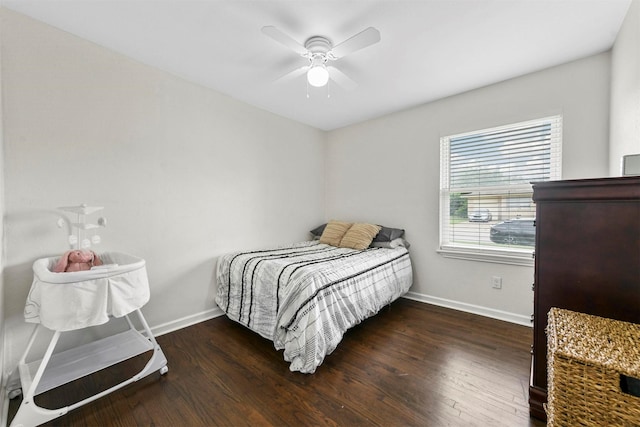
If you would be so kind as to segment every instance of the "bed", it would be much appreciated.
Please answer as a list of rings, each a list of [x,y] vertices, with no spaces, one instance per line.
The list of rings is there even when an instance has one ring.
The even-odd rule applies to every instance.
[[[296,243],[275,248],[226,254],[218,260],[216,302],[229,318],[245,326],[273,342],[276,349],[284,351],[284,359],[290,363],[290,370],[311,374],[337,346],[348,329],[369,317],[407,292],[412,284],[412,268],[407,244],[391,244],[387,242],[375,242],[362,250],[328,244],[321,239]]]

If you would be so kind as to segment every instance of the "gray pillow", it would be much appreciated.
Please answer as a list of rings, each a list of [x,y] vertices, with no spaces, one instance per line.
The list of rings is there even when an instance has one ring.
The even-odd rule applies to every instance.
[[[398,238],[393,240],[385,242],[377,242],[373,241],[370,246],[371,247],[384,248],[393,249],[399,247],[404,247],[409,250],[410,246],[409,242],[402,238]]]
[[[373,242],[389,242],[403,237],[405,231],[404,229],[400,229],[381,226],[382,227],[380,231],[373,240]]]
[[[317,227],[312,230],[310,230],[310,232],[314,238],[315,239],[319,239],[323,232],[327,224],[328,223],[326,223]]]

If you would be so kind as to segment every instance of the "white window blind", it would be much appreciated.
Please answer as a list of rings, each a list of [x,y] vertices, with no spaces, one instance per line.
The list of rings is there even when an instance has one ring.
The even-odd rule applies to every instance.
[[[541,119],[441,138],[441,184],[440,249],[442,254],[473,259],[531,258],[535,240],[535,207],[532,200],[532,182],[556,180],[561,178],[561,152],[562,120],[560,115]]]

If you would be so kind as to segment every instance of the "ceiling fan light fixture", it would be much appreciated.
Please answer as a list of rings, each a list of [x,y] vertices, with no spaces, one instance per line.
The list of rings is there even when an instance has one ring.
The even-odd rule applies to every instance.
[[[327,61],[335,61],[351,53],[367,47],[380,41],[380,33],[376,28],[369,27],[335,46],[328,38],[316,35],[307,39],[303,46],[290,36],[273,26],[263,26],[262,32],[277,42],[291,49],[302,57],[310,61],[308,68],[301,67],[286,75],[300,76],[306,70],[307,84],[316,87],[322,87],[328,84],[330,78],[328,69],[326,65]],[[356,85],[336,67],[330,66],[331,72],[331,79],[335,80],[339,85],[344,84],[352,86]],[[309,96],[307,89],[307,97]]]
[[[321,87],[325,86],[328,82],[329,78],[329,74],[324,64],[318,65],[312,65],[307,73],[307,80],[310,85],[316,87]]]

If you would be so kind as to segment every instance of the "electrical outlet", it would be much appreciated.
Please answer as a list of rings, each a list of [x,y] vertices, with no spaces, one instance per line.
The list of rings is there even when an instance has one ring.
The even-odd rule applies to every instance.
[[[498,276],[493,276],[492,279],[492,287],[495,289],[501,289],[502,287],[502,278]]]

